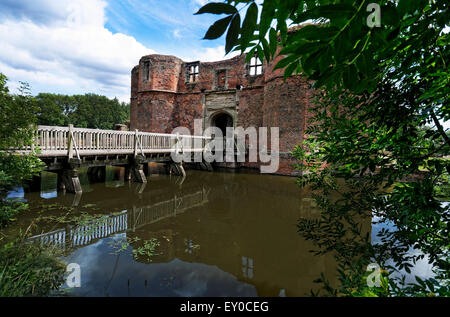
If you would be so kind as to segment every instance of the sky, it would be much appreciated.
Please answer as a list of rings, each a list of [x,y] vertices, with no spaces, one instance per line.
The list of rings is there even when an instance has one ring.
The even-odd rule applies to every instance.
[[[204,34],[217,17],[212,15],[193,15],[197,10],[208,1],[204,0],[0,0],[0,71],[9,78],[8,86],[12,92],[16,92],[21,81],[29,83],[33,94],[44,92],[66,94],[77,94],[94,93],[129,102],[130,94],[131,69],[137,64],[142,56],[150,54],[160,54],[175,55],[186,61],[213,61],[225,59],[224,37],[214,41],[202,40]]]

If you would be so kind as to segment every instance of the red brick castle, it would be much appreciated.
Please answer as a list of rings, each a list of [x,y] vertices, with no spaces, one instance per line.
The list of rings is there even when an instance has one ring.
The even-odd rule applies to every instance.
[[[280,127],[280,165],[276,174],[295,175],[296,172],[291,165],[295,162],[289,153],[298,144],[302,143],[305,133],[312,93],[311,84],[302,76],[298,75],[283,79],[283,70],[272,70],[278,59],[269,64],[262,64],[254,57],[249,63],[245,63],[245,55],[217,62],[184,62],[175,56],[149,55],[141,58],[139,65],[133,68],[131,86],[131,115],[130,128],[150,132],[171,133],[173,129],[180,126],[189,128],[193,135],[194,119],[201,119],[204,129],[211,126],[217,126],[223,130],[227,127],[268,127]],[[239,166],[257,168],[264,163],[241,163]]]

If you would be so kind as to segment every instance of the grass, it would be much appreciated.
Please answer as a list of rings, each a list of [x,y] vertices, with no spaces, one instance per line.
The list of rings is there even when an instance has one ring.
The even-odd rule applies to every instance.
[[[57,259],[57,255],[55,250],[46,246],[26,242],[24,238],[18,238],[13,241],[0,246],[0,297],[48,296],[53,291],[58,289],[64,282],[64,275],[66,267],[64,263]]]

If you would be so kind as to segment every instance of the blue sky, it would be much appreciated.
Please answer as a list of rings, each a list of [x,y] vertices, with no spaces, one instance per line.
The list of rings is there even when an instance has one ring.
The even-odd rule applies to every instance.
[[[200,55],[204,48],[217,49],[223,45],[223,40],[209,41],[201,40],[209,26],[216,20],[216,16],[206,15],[192,15],[204,4],[208,2],[205,0],[171,0],[167,1],[155,0],[108,0],[108,5],[106,8],[107,21],[105,27],[115,33],[121,33],[135,37],[137,41],[155,50],[159,53],[164,54],[180,55],[186,59],[195,59]],[[223,58],[224,51],[220,51],[221,55],[210,56]]]
[[[0,0],[0,41],[2,45],[0,52],[0,71],[9,77],[9,88],[14,92],[21,80],[27,82],[31,85],[33,93],[46,92],[69,94],[95,93],[118,98],[123,101],[128,101],[130,94],[130,72],[141,56],[153,53],[175,55],[186,61],[198,60],[207,61],[224,59],[224,40],[207,41],[201,39],[208,28],[218,17],[210,15],[193,15],[207,0],[14,0]]]

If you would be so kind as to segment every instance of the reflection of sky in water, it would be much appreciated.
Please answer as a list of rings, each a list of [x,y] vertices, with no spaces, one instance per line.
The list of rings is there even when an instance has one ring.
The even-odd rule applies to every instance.
[[[20,201],[25,201],[24,196],[24,191],[23,187],[17,187],[7,193],[7,199],[19,200]],[[58,195],[56,188],[52,190],[41,190],[40,194],[40,198],[41,197],[45,199],[49,199],[56,198]]]
[[[408,283],[416,282],[415,276],[417,275],[423,279],[429,278],[435,275],[432,271],[432,265],[428,263],[428,256],[425,256],[423,260],[418,260],[415,265],[411,269],[411,273],[407,273],[406,271],[402,270],[398,273],[390,275],[394,277],[399,277],[402,275],[406,275],[405,281]],[[372,226],[371,238],[372,244],[379,244],[381,239],[377,236],[379,232],[383,229],[393,231],[395,230],[395,226],[391,221],[387,221],[379,223],[380,218],[374,217],[372,220],[373,223]],[[419,255],[423,253],[412,248],[408,251],[408,255]],[[394,261],[390,260],[385,264],[394,266]]]
[[[49,199],[56,198],[57,196],[57,191],[55,190],[51,190],[53,191],[41,191],[40,197],[44,198],[45,199]]]
[[[24,196],[24,189],[21,187],[15,187],[15,188],[7,193],[7,199],[17,200],[21,201],[25,201]]]
[[[104,239],[94,244],[76,250],[64,260],[68,263],[79,263],[81,270],[81,288],[71,289],[70,294],[78,296],[148,296],[169,297],[178,296],[187,297],[216,296],[220,297],[231,296],[257,296],[256,288],[249,284],[238,281],[233,275],[223,271],[216,266],[182,261],[176,258],[167,263],[139,263],[134,260],[132,254],[132,247],[116,254],[108,243],[126,238],[126,234],[118,234],[111,238]]]

